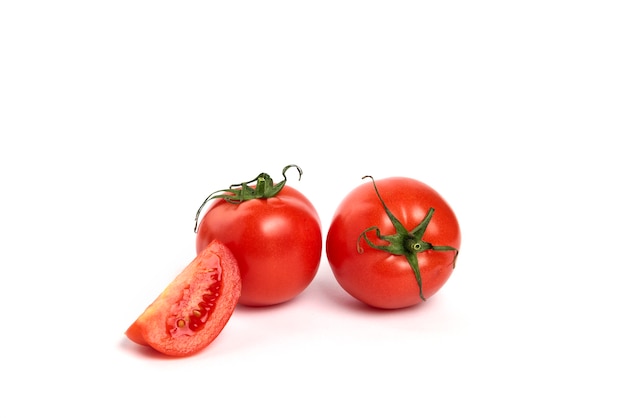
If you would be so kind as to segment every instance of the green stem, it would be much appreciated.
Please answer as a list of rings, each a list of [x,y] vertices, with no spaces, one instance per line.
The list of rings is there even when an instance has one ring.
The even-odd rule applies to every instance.
[[[230,203],[239,204],[249,200],[258,199],[267,199],[275,196],[282,190],[285,185],[287,180],[286,173],[290,168],[294,167],[298,170],[300,180],[303,172],[301,168],[294,163],[283,168],[282,172],[283,180],[275,184],[269,174],[265,173],[261,173],[252,180],[236,184],[232,184],[229,188],[217,190],[209,195],[200,206],[196,213],[195,220],[194,232],[197,232],[199,220],[202,210],[209,201],[215,199],[223,199]]]

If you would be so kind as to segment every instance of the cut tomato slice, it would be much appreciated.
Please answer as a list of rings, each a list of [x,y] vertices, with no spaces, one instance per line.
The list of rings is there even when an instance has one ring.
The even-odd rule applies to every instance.
[[[218,241],[213,241],[188,265],[146,309],[126,331],[126,336],[137,344],[149,346],[166,355],[179,357],[192,355],[207,347],[221,332],[229,320],[238,302],[241,292],[241,279],[239,269],[234,256],[228,248]]]

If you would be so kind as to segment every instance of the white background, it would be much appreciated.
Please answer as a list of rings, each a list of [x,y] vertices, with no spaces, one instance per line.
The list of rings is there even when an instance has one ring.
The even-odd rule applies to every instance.
[[[194,416],[470,416],[625,416],[624,303],[624,151],[626,104],[626,12],[621,1],[272,1],[213,2],[110,1],[104,2],[3,2],[0,8],[0,234],[1,416]],[[319,210],[325,234],[336,205],[366,174],[379,178],[401,175],[417,178],[437,189],[456,211],[464,235],[456,270],[442,291],[419,308],[386,312],[363,308],[338,287],[323,256],[319,273],[309,288],[291,303],[264,309],[238,308],[222,334],[210,347],[193,358],[169,360],[145,354],[123,336],[126,328],[195,255],[194,215],[202,200],[213,191],[265,171],[277,178],[286,164],[299,164],[305,172],[300,183],[292,171],[288,183],[306,194]]]

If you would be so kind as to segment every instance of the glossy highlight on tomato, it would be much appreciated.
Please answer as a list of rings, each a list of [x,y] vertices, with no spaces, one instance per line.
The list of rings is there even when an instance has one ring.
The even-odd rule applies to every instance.
[[[221,332],[233,313],[241,293],[241,278],[235,258],[228,248],[218,241],[213,241],[188,265],[146,309],[126,331],[126,336],[137,344],[149,346],[166,355],[182,357],[194,354],[208,346]]]
[[[372,180],[355,188],[340,203],[331,221],[326,240],[326,253],[332,271],[339,285],[353,297],[370,306],[385,309],[403,308],[419,304],[431,297],[447,282],[455,266],[461,242],[461,234],[457,217],[449,205],[437,191],[419,180],[403,177],[393,177],[375,181],[369,176],[364,176]]]
[[[267,306],[290,301],[306,289],[316,275],[321,260],[322,248],[321,222],[316,210],[310,201],[299,191],[285,184],[287,179],[284,173],[291,168],[296,168],[301,176],[302,171],[298,166],[290,165],[283,168],[283,180],[276,185],[268,174],[262,173],[251,181],[233,185],[229,188],[211,194],[200,208],[196,216],[196,223],[205,204],[212,201],[197,227],[196,250],[200,253],[211,240],[219,240],[232,251],[238,263],[242,278],[242,290],[239,304],[251,306]]]

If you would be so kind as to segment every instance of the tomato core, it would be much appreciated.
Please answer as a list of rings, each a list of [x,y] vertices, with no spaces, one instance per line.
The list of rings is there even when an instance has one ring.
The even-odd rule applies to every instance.
[[[214,310],[216,300],[219,297],[222,286],[221,275],[221,269],[218,256],[213,255],[209,261],[210,267],[204,271],[196,273],[195,289],[191,289],[191,284],[183,289],[180,300],[171,307],[171,313],[166,322],[166,327],[169,334],[174,338],[191,335],[203,329]],[[199,287],[203,290],[195,291]],[[202,295],[193,297],[192,295]]]

